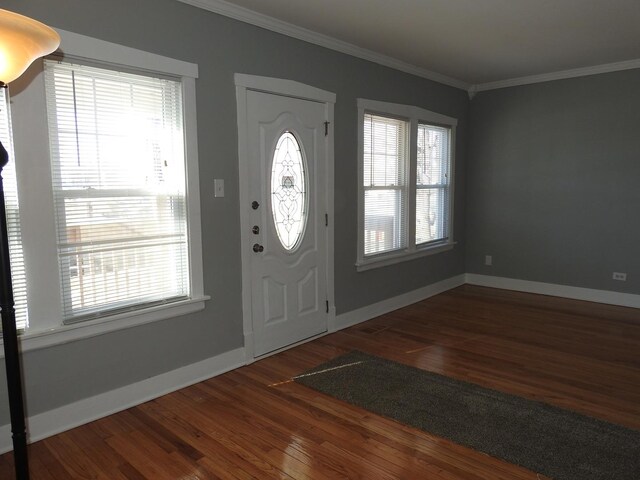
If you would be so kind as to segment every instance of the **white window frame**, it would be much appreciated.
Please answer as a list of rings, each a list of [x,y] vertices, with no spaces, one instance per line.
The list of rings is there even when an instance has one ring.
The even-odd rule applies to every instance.
[[[59,270],[56,247],[56,236],[44,80],[41,60],[10,86],[15,157],[17,174],[29,304],[29,327],[21,337],[23,351],[35,349],[187,314],[204,309],[204,302],[211,297],[204,295],[197,140],[195,81],[198,75],[197,65],[57,29],[62,41],[60,49],[64,60],[95,64],[109,68],[124,68],[139,72],[174,77],[181,81],[183,94],[187,205],[191,294],[188,299],[126,313],[122,313],[64,326],[63,320]]]
[[[457,119],[415,106],[358,98],[357,102],[358,114],[358,243],[356,267],[358,271],[363,271],[410,260],[450,250],[456,245],[453,239],[455,168],[455,146]],[[405,119],[409,127],[408,186],[409,190],[405,222],[407,243],[406,247],[388,252],[370,255],[364,255],[365,196],[364,177],[364,114],[370,114]],[[417,136],[418,124],[426,124],[446,127],[450,130],[449,141],[449,156],[448,221],[446,239],[441,242],[433,242],[420,245],[415,244],[417,144]]]

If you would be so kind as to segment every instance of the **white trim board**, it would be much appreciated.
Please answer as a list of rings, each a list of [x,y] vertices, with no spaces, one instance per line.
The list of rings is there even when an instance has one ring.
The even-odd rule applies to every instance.
[[[465,274],[465,283],[482,286],[560,297],[606,304],[634,308],[640,308],[640,295],[570,286],[523,280],[510,278],[489,276],[470,273]]]
[[[412,291],[342,314],[337,315],[335,322],[329,333],[344,329],[374,318],[387,313],[418,302],[452,289],[460,286],[465,283],[465,275],[461,274]]]
[[[27,331],[18,337],[21,353],[64,344],[113,332],[124,329],[131,328],[169,318],[174,318],[203,310],[205,301],[211,299],[208,295],[169,304],[149,308],[142,311],[125,313],[106,317],[90,321],[66,325],[54,329]],[[4,351],[0,350],[0,359],[4,358]],[[4,344],[2,338],[0,338],[0,345]]]
[[[68,55],[72,58],[78,58],[88,60],[96,60],[102,63],[107,63],[119,66],[125,66],[140,70],[145,70],[151,72],[159,72],[176,76],[198,78],[198,65],[180,60],[105,41],[60,29],[56,29],[61,38],[61,44],[57,51],[63,55]]]
[[[640,308],[640,295],[628,294],[617,292],[591,289],[508,278],[467,273],[452,277],[401,295],[336,316],[335,324],[330,328],[329,333],[344,329],[442,293],[465,284],[483,286],[524,292],[600,303],[633,308]]]
[[[28,418],[29,442],[37,441],[137,405],[245,365],[254,361],[252,351],[239,348],[214,357],[169,372],[46,412]],[[455,276],[418,289],[336,316],[334,309],[329,324],[329,334],[344,329],[442,293],[467,283],[482,286],[547,295],[635,308],[640,308],[640,295],[590,289],[507,278],[468,273]],[[0,429],[0,455],[12,449],[10,425],[2,425]],[[245,332],[245,344],[251,344],[247,336]]]
[[[477,92],[538,83],[586,76],[640,68],[640,59],[633,59],[634,60],[599,65],[581,68],[552,72],[543,74],[526,76],[474,85],[469,90],[469,94],[472,99]]]
[[[324,103],[336,104],[336,94],[308,85],[293,80],[276,78],[246,74],[236,73],[234,76],[236,87],[242,87],[247,90],[259,91],[284,96]]]
[[[177,0],[183,3],[294,38],[375,63],[404,72],[467,91],[471,99],[478,92],[509,87],[618,71],[630,69],[640,68],[640,59],[632,59],[627,61],[617,62],[514,78],[478,84],[473,84],[420,67],[405,62],[308,29],[303,28],[222,0]]]
[[[128,385],[39,414],[27,418],[28,442],[32,443],[126,409],[224,373],[246,364],[243,347],[210,358],[163,374]],[[0,426],[0,455],[12,450],[10,425]]]
[[[338,39],[303,28],[222,0],[177,0],[184,3],[249,24],[253,25],[300,40],[362,59],[437,82],[446,85],[467,91],[472,85],[463,81],[407,63],[403,61],[372,51]]]

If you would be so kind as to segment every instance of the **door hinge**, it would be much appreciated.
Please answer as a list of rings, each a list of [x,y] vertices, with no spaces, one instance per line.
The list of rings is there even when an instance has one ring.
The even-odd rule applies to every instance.
[[[326,212],[325,217],[325,226],[328,226],[328,215]]]
[[[329,124],[331,123],[327,121],[324,122],[325,130],[325,136],[328,136]]]
[[[326,313],[329,313],[329,303],[327,299],[326,304]]]

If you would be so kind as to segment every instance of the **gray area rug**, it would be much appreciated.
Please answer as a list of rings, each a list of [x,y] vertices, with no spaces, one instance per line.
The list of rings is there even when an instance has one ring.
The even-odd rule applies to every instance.
[[[336,398],[433,434],[558,480],[640,480],[640,432],[548,405],[474,385],[356,351],[336,358],[296,377],[295,381]]]

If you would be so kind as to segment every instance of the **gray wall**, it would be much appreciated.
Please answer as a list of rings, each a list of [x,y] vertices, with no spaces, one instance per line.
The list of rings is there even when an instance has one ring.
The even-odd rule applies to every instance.
[[[470,272],[581,287],[640,294],[640,69],[503,89],[479,93],[471,102],[471,113],[467,192],[466,269]],[[613,271],[629,273],[627,282],[612,281]],[[493,254],[493,267],[484,266],[484,257]]]
[[[166,372],[242,346],[241,280],[236,106],[233,74],[237,72],[291,79],[337,93],[335,124],[335,248],[336,304],[338,315],[464,272],[464,207],[467,118],[469,102],[465,92],[247,25],[171,0],[4,0],[1,7],[27,15],[59,28],[198,64],[197,98],[205,292],[213,297],[203,312],[24,354],[24,367],[28,413],[32,415]],[[362,273],[355,271],[357,231],[357,97],[410,104],[458,118],[456,213],[454,237],[461,243],[451,252]],[[8,423],[8,410],[4,380],[0,378],[0,425]],[[226,198],[213,199],[213,178],[225,178]]]

